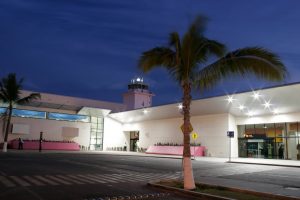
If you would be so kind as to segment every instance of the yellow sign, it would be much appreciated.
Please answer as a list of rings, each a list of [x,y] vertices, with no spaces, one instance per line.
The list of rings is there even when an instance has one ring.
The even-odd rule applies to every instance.
[[[190,122],[188,129],[189,127],[189,132],[192,132],[193,130],[193,128]],[[182,124],[180,128],[181,128],[181,129],[184,134],[184,124]]]
[[[193,134],[192,132],[192,137],[195,141],[198,137],[198,134],[194,132]]]

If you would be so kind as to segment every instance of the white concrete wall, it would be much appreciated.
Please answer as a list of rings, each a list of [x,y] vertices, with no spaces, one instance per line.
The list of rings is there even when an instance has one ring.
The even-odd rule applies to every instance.
[[[73,122],[53,120],[38,119],[13,117],[11,123],[14,124],[14,123],[19,124],[25,124],[30,126],[29,130],[30,134],[24,134],[20,135],[16,134],[9,134],[9,136],[8,141],[16,138],[21,137],[25,139],[39,139],[41,130],[43,134],[44,139],[48,140],[52,140],[61,141],[65,139],[71,139],[69,138],[63,138],[62,133],[62,128],[65,127],[78,128],[79,130],[79,136],[77,137],[72,138],[72,140],[80,144],[81,145],[87,146],[89,145],[90,133],[90,125],[89,123],[79,122]],[[1,135],[3,135],[2,126],[1,128]],[[3,137],[1,141],[2,143],[3,141]]]
[[[194,129],[198,134],[199,136],[198,140],[195,141],[200,143],[207,148],[207,156],[218,157],[227,157],[229,152],[228,143],[227,132],[229,128],[228,119],[228,114],[218,114],[216,115],[208,115],[202,116],[192,117],[192,122]]]
[[[268,115],[256,117],[237,117],[236,119],[236,123],[237,125],[250,124],[257,124],[272,123],[276,123],[291,122],[295,122],[300,121],[300,113],[290,113],[286,114]]]
[[[183,141],[182,132],[181,134],[180,126],[182,122],[182,120],[178,118],[174,119],[165,119],[161,120],[145,121],[137,123],[128,124],[124,124],[123,129],[123,131],[139,131],[139,147],[146,148],[159,142],[162,143],[176,143],[181,144]]]
[[[125,144],[126,140],[125,135],[122,129],[122,123],[119,122],[109,117],[105,117],[104,120],[104,131],[103,146],[103,150],[105,150],[109,147],[123,147]]]
[[[226,134],[229,128],[229,124],[233,125],[233,119],[231,119],[231,123],[229,123],[229,114],[219,114],[217,115],[195,116],[191,118],[192,125],[194,129],[194,132],[198,133],[198,139],[194,142],[199,143],[208,148],[207,156],[226,157],[228,156],[228,139]],[[126,124],[123,125],[123,131],[140,131],[140,139],[139,143],[140,147],[146,148],[159,142],[164,143],[174,143],[183,144],[183,135],[180,128],[183,122],[182,118],[174,118],[172,119],[167,119],[147,121],[140,122],[136,123]]]
[[[229,116],[228,120],[229,126],[228,131],[234,131],[234,138],[231,138],[231,157],[234,158],[234,157],[237,158],[238,156],[238,133],[237,129],[236,120],[234,116],[230,114],[227,116]],[[228,142],[229,144],[229,141]]]

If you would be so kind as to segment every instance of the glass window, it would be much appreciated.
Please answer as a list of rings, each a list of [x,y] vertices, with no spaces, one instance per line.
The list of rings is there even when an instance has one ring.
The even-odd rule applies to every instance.
[[[72,121],[89,122],[89,116],[83,115],[75,115],[71,114],[55,113],[49,113],[48,116],[49,119],[61,120]]]
[[[253,138],[255,133],[255,130],[254,125],[246,125],[245,132],[245,133],[244,137],[247,138]]]
[[[299,123],[287,123],[287,137],[295,137],[297,136],[298,124]]]
[[[265,124],[263,128],[265,129],[265,133],[267,138],[272,138],[276,137],[275,128],[275,127],[274,123],[270,123],[272,124]]]
[[[42,119],[46,118],[46,112],[38,111],[27,110],[13,109],[12,114],[12,116],[19,117],[24,117],[39,118],[44,118]]]
[[[245,125],[238,125],[238,137],[240,138],[244,138],[245,136]]]
[[[99,123],[97,128],[98,130],[102,130],[103,128],[103,124],[101,123]]]
[[[267,136],[266,133],[266,126],[263,124],[256,124],[255,127],[255,134],[254,132],[255,138],[265,138]]]
[[[0,110],[0,114],[4,114],[5,113],[7,108],[5,108],[1,107]]]
[[[277,123],[275,124],[276,132],[276,137],[285,137],[285,123]]]
[[[95,124],[97,124],[97,117],[91,117],[91,122]]]

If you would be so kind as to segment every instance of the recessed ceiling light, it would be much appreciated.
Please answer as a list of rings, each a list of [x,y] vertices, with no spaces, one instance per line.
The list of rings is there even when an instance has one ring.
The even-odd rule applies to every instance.
[[[270,101],[265,101],[265,103],[263,104],[265,108],[269,108],[271,106]]]
[[[227,99],[225,99],[229,102],[227,103],[232,103],[234,99],[235,100],[234,98],[233,100],[233,96],[227,96]]]
[[[257,100],[257,98],[258,100],[261,95],[258,93],[260,92],[253,92],[253,93],[252,97]]]
[[[240,105],[239,108],[240,110],[244,110],[245,108],[245,106],[244,105]]]
[[[274,109],[273,112],[273,114],[278,114],[278,109]]]
[[[182,110],[183,108],[183,106],[180,102],[180,104],[178,104],[177,108],[178,106],[178,109]]]
[[[149,111],[145,109],[143,111],[144,114],[147,114]]]

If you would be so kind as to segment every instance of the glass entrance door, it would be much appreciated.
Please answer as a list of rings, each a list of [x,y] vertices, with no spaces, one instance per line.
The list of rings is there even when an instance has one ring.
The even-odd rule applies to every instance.
[[[134,152],[138,151],[139,134],[139,132],[137,131],[131,131],[130,134],[130,151],[134,151]]]
[[[104,119],[101,117],[91,117],[91,126],[90,139],[90,143],[89,150],[103,150],[103,143]]]

